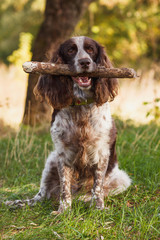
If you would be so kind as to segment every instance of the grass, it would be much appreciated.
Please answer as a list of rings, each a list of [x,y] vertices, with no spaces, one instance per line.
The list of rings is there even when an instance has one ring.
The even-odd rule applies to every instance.
[[[52,200],[40,203],[33,207],[27,206],[21,209],[17,209],[13,207],[7,207],[2,202],[6,200],[22,199],[33,196],[38,191],[40,178],[44,164],[44,160],[52,149],[52,144],[49,133],[41,132],[34,129],[27,129],[23,128],[17,133],[9,137],[6,137],[0,140],[0,161],[1,189],[0,191],[2,203],[0,208],[1,216],[0,225],[1,239],[26,239],[33,240],[58,239],[65,239],[70,240],[83,239],[87,240],[120,239],[132,239],[153,240],[160,239],[160,206],[159,208],[160,196],[160,127],[155,124],[136,126],[129,121],[123,122],[116,120],[118,131],[117,152],[121,168],[127,171],[133,181],[132,186],[124,193],[119,195],[106,198],[105,203],[108,208],[104,211],[98,211],[88,205],[73,199],[72,210],[59,215],[50,214],[53,210],[57,210],[57,203],[53,204]]]

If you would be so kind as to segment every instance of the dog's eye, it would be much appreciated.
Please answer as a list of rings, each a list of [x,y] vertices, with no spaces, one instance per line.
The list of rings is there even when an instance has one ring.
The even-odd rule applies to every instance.
[[[73,47],[71,47],[68,49],[68,53],[71,54],[75,52],[75,48]]]
[[[88,46],[86,49],[87,53],[92,54],[94,51],[95,50],[91,47],[93,46]]]

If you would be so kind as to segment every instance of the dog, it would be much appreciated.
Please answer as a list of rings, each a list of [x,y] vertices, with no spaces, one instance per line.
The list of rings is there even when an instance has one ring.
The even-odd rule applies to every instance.
[[[71,195],[79,192],[83,195],[82,199],[85,201],[90,200],[90,205],[94,206],[98,209],[104,209],[104,197],[113,194],[117,194],[126,190],[131,185],[131,180],[125,171],[119,169],[116,154],[116,137],[117,133],[114,121],[111,116],[109,102],[113,100],[118,93],[118,81],[114,78],[96,78],[82,77],[60,76],[54,76],[49,74],[45,74],[40,76],[37,84],[34,90],[35,95],[46,101],[53,107],[54,111],[52,116],[51,135],[55,148],[50,154],[46,161],[41,180],[40,190],[32,199],[11,201],[6,202],[9,205],[22,205],[26,203],[33,206],[37,201],[41,201],[46,198],[50,199],[53,195],[60,200],[58,211],[60,213],[71,207],[72,199]],[[88,37],[80,36],[78,37],[73,37],[61,44],[58,49],[53,55],[51,62],[58,64],[68,64],[69,68],[77,73],[91,72],[95,70],[97,65],[105,66],[107,68],[113,67],[104,49],[100,44]]]

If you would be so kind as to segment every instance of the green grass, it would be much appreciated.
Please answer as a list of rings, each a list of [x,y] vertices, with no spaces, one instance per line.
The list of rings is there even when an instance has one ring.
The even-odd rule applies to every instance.
[[[132,186],[124,193],[119,195],[106,198],[105,203],[108,208],[104,211],[98,211],[88,205],[73,199],[72,210],[59,215],[50,214],[53,210],[57,210],[57,203],[53,204],[52,200],[40,203],[33,207],[27,206],[21,209],[6,206],[2,203],[0,209],[1,218],[0,225],[1,239],[44,239],[70,239],[68,240],[84,239],[88,240],[95,239],[135,239],[150,240],[160,239],[160,143],[160,127],[154,124],[135,127],[130,121],[124,122],[117,120],[118,135],[117,150],[119,160],[121,168],[127,171],[133,181]],[[0,139],[0,171],[1,179],[0,183],[1,187],[0,193],[2,202],[6,200],[23,199],[29,197],[33,197],[39,188],[39,182],[44,164],[44,160],[52,149],[52,142],[49,134],[45,132],[41,133],[33,129],[26,129],[22,128],[16,135],[6,138]]]

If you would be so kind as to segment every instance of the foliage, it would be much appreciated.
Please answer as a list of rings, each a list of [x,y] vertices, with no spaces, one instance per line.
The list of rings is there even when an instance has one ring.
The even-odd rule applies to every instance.
[[[0,225],[2,239],[83,239],[87,240],[94,239],[141,239],[145,240],[152,239],[159,239],[160,232],[159,231],[160,217],[159,206],[160,196],[159,192],[160,172],[159,173],[160,165],[159,159],[160,153],[159,142],[160,129],[157,125],[151,124],[147,126],[141,126],[137,127],[128,122],[122,122],[117,119],[116,124],[119,132],[117,146],[117,152],[121,168],[127,170],[133,181],[132,186],[124,193],[117,196],[108,197],[105,202],[108,208],[104,211],[99,211],[89,207],[89,205],[74,199],[71,211],[60,215],[54,215],[50,213],[54,210],[57,210],[57,205],[50,201],[43,202],[33,207],[27,206],[21,209],[10,208],[2,205],[0,211],[2,215]],[[52,143],[49,135],[44,132],[42,133],[36,129],[21,129],[14,137],[10,137],[0,140],[0,154],[1,166],[0,170],[1,180],[1,197],[2,201],[32,197],[38,190],[39,186],[39,182],[45,159],[52,148]]]
[[[108,53],[115,63],[129,62],[138,61],[142,56],[146,56],[152,59],[152,61],[159,60],[160,52],[160,7],[159,0],[134,0],[136,1],[128,0],[98,0],[90,4],[86,14],[76,28],[75,33],[82,35],[88,35],[101,43],[108,49]],[[0,13],[1,17],[0,26],[1,31],[0,34],[0,59],[4,62],[8,62],[7,57],[12,54],[13,51],[18,48],[19,37],[21,32],[30,33],[35,37],[38,29],[43,20],[43,16],[45,0],[18,0],[20,1],[8,0],[4,1],[0,0]]]
[[[7,58],[10,63],[12,63],[17,66],[22,66],[22,64],[26,61],[30,61],[32,56],[31,49],[31,45],[33,37],[31,33],[22,33],[24,32],[20,33],[20,38],[19,49],[14,51],[13,51],[12,55],[11,55]]]
[[[142,104],[146,105],[150,105],[151,107],[149,111],[147,112],[146,117],[151,116],[149,115],[153,116],[154,120],[155,121],[160,122],[160,107],[159,102],[160,104],[160,98],[156,98],[151,102],[145,102]]]
[[[18,48],[20,34],[23,32],[27,33],[31,33],[34,37],[36,35],[39,27],[43,20],[43,16],[45,0],[21,0],[17,1],[11,0],[0,0],[0,14],[1,18],[0,23],[0,61],[4,61],[2,62],[8,63],[7,57],[12,54],[13,51]]]
[[[76,32],[81,35],[88,35],[101,43],[105,46],[110,57],[115,63],[128,62],[134,62],[145,56],[152,59],[152,61],[159,60],[160,52],[160,7],[159,0],[146,0],[148,1],[138,0],[133,1],[131,0],[116,0],[112,1],[108,0],[99,0],[91,4],[85,16],[77,26]]]

